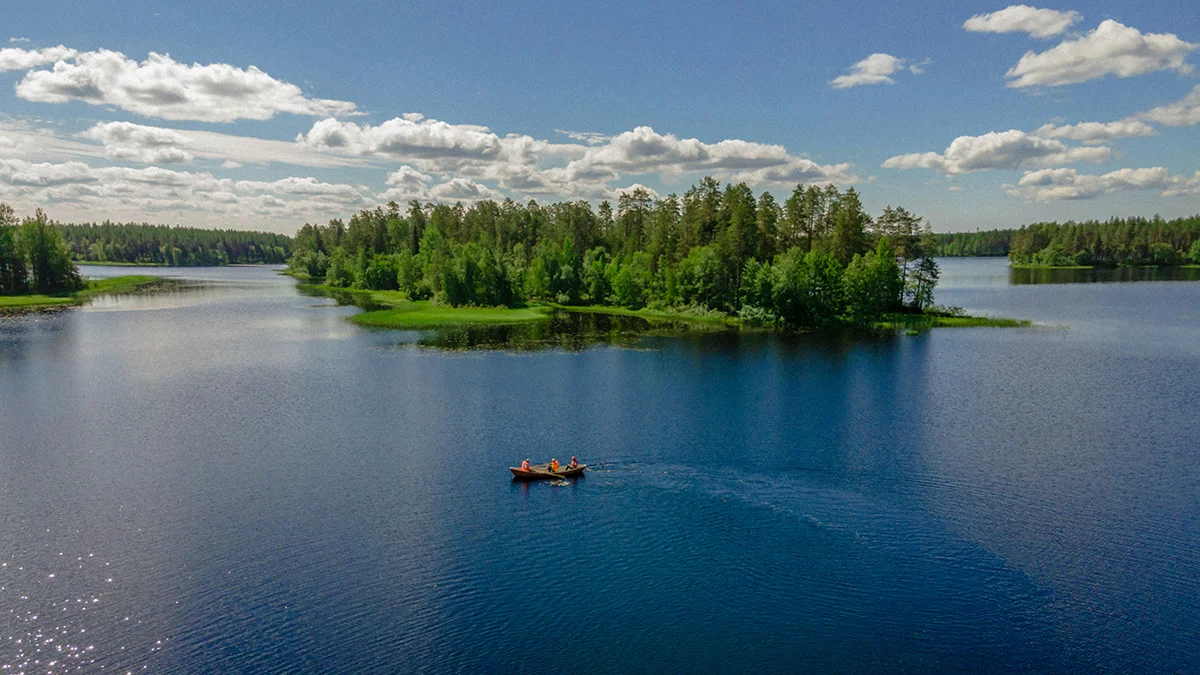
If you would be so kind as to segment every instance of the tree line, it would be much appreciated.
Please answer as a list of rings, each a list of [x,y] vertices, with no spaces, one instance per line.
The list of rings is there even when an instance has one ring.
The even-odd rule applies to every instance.
[[[1073,265],[1111,267],[1153,265],[1168,266],[1187,264],[1200,264],[1200,215],[1169,220],[1160,218],[1114,218],[1103,222],[1092,220],[1081,222],[1045,222],[1028,225],[1014,231],[1008,256],[1013,263],[1043,266],[1060,266]]]
[[[74,291],[84,287],[84,282],[72,260],[61,232],[40,209],[31,217],[19,219],[9,205],[0,202],[0,295],[47,294]]]
[[[936,255],[947,257],[1008,256],[1013,236],[1017,230],[1011,229],[994,229],[984,231],[945,233],[937,233]]]
[[[136,264],[157,264],[173,266],[216,266],[232,264],[284,264],[291,253],[291,238],[284,235],[264,232],[210,229],[133,223],[114,223],[107,221],[99,224],[59,224],[73,259],[82,262],[114,262]]]
[[[767,191],[756,197],[745,183],[723,185],[708,176],[683,194],[657,198],[641,187],[621,194],[615,209],[607,200],[594,209],[586,200],[543,204],[484,200],[470,206],[410,202],[405,210],[395,202],[322,225],[305,224],[294,237],[290,271],[331,286],[401,291],[411,299],[435,299],[448,305],[511,306],[530,301],[725,312],[754,322],[809,326],[848,320],[868,323],[892,311],[922,311],[931,306],[937,278],[936,239],[925,221],[901,207],[887,207],[877,219],[867,214],[855,189],[798,185],[782,205]]]

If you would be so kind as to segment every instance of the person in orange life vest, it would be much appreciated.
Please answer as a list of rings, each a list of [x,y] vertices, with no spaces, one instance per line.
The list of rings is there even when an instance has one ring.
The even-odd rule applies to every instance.
[[[573,469],[578,467],[578,462],[576,457],[572,455],[571,460],[569,467]]]
[[[550,470],[553,472],[557,472],[559,469],[559,464],[556,459],[552,459],[550,465]]]
[[[530,461],[528,458],[523,461],[521,465],[521,469],[524,471],[530,471]]]

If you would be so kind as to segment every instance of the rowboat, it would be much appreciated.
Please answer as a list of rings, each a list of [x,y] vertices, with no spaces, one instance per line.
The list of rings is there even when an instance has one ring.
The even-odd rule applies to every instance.
[[[563,478],[575,478],[583,475],[586,464],[581,464],[573,469],[562,464],[557,472],[550,471],[548,464],[532,465],[530,470],[526,471],[518,467],[509,467],[515,480],[521,480],[525,481],[540,480]]]

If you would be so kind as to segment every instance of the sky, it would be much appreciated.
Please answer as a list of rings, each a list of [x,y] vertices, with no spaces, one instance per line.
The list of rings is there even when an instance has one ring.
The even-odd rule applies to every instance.
[[[978,2],[616,2],[290,2],[7,2],[0,23],[0,199],[25,215],[40,207],[61,221],[131,221],[287,232],[391,201],[473,202],[482,199],[613,201],[633,186],[680,195],[706,174],[786,197],[798,183],[855,187],[875,215],[887,205],[903,205],[943,232],[1020,226],[1031,222],[1136,215],[1174,217],[1200,213],[1200,8],[1194,0],[1143,3],[1087,2],[1044,6]]]

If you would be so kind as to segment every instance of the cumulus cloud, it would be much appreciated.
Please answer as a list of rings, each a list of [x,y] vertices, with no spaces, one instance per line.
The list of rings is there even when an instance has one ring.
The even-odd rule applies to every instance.
[[[1200,170],[1191,178],[1173,176],[1163,167],[1144,168],[1126,168],[1099,175],[1081,174],[1072,168],[1045,169],[1026,173],[1016,185],[1005,185],[1006,191],[1011,195],[1030,201],[1073,200],[1090,199],[1109,193],[1140,190],[1160,190],[1163,197],[1193,195],[1200,194]]]
[[[639,127],[602,141],[592,136],[593,144],[558,144],[515,133],[501,137],[486,127],[446,123],[414,113],[373,126],[329,119],[316,122],[310,131],[297,137],[298,146],[348,156],[383,157],[402,160],[415,171],[443,174],[496,184],[499,188],[527,195],[552,195],[558,198],[587,199],[610,198],[613,192],[609,185],[625,174],[655,174],[677,176],[688,172],[727,176],[775,167],[776,173],[757,176],[767,183],[786,175],[803,176],[808,180],[843,184],[856,180],[846,165],[824,166],[789,154],[784,147],[732,139],[711,143],[659,133],[650,127]],[[472,197],[461,184],[444,187],[439,195],[463,194],[465,199]],[[412,194],[402,188],[397,194]]]
[[[793,158],[783,164],[734,174],[730,179],[736,182],[745,182],[751,185],[791,186],[801,183],[810,183],[848,185],[860,181],[859,177],[854,174],[850,164],[822,165],[804,158]]]
[[[190,223],[204,223],[214,218],[217,223],[240,219],[250,219],[283,227],[294,227],[296,222],[342,216],[348,209],[369,207],[377,203],[367,187],[323,182],[311,177],[290,177],[273,181],[237,181],[215,177],[211,173],[179,171],[161,168],[93,167],[78,161],[36,163],[13,159],[0,159],[0,199],[25,208],[52,205],[68,217],[94,218],[97,213],[104,213],[106,217],[145,218],[147,214],[168,214],[171,219],[183,219]]]
[[[51,47],[35,50],[27,50],[20,48],[6,48],[0,49],[0,72],[27,70],[60,61],[75,58],[79,52],[62,45]],[[10,39],[10,42],[17,42],[22,40]]]
[[[1169,126],[1188,126],[1200,124],[1200,84],[1193,88],[1191,92],[1175,103],[1157,107],[1140,115],[1140,117]]]
[[[1042,53],[1028,52],[1006,74],[1008,87],[1019,88],[1034,86],[1059,86],[1084,82],[1110,75],[1125,78],[1170,69],[1185,73],[1191,72],[1192,66],[1185,62],[1185,57],[1199,45],[1183,41],[1173,34],[1144,34],[1137,30],[1112,20],[1105,20],[1094,30],[1075,40],[1068,40]]]
[[[1152,136],[1156,134],[1154,128],[1143,122],[1135,120],[1122,120],[1107,123],[1093,122],[1082,122],[1071,125],[1061,125],[1047,124],[1040,127],[1033,134],[1045,138],[1062,138],[1079,141],[1085,144],[1097,144],[1121,138]]]
[[[836,78],[829,83],[834,89],[843,89],[857,86],[883,84],[895,84],[891,76],[905,67],[905,60],[885,53],[875,53],[851,66],[850,73]],[[927,63],[923,62],[909,69],[916,75],[924,72],[921,66]]]
[[[992,132],[979,136],[961,136],[955,139],[943,153],[929,152],[894,156],[883,163],[883,168],[906,169],[922,168],[933,169],[950,175],[981,171],[1067,164],[1082,161],[1103,161],[1110,157],[1111,149],[1107,147],[1073,147],[1056,140],[1034,136],[1018,130],[1009,130],[1004,132]]]
[[[1024,32],[1035,38],[1049,38],[1060,34],[1082,19],[1082,15],[1075,11],[1065,11],[1037,8],[1026,5],[1012,5],[992,13],[973,15],[962,25],[965,30],[974,32],[997,33]]]
[[[410,114],[400,118],[394,118],[376,126],[341,121],[331,118],[319,121],[306,133],[298,135],[296,140],[299,144],[316,149],[354,155],[383,155],[424,160],[439,159],[470,159],[485,160],[497,157],[502,152],[500,138],[486,127],[473,125],[459,125],[424,118],[418,114]]]
[[[74,137],[100,143],[101,147],[58,137],[52,129],[35,128],[26,123],[0,123],[0,148],[7,150],[8,157],[30,159],[105,158],[146,163],[188,162],[195,159],[220,161],[222,168],[239,168],[246,164],[268,165],[277,164],[326,168],[371,166],[374,161],[322,153],[288,142],[215,132],[165,128],[124,122],[98,124]]]
[[[190,120],[206,122],[232,122],[239,119],[267,120],[279,113],[319,116],[355,114],[356,106],[351,102],[309,98],[295,85],[276,79],[254,66],[243,69],[226,64],[188,65],[174,61],[169,55],[152,53],[141,64],[119,52],[100,50],[75,54],[72,62],[57,60],[52,70],[32,70],[17,84],[16,92],[19,97],[35,102],[60,103],[77,100],[96,105],[110,105],[144,116],[172,120]]]
[[[429,198],[434,201],[449,202],[474,202],[485,199],[501,200],[505,196],[500,192],[468,178],[460,177],[455,177],[446,182],[433,186],[429,191]]]
[[[389,189],[379,195],[382,200],[387,201],[406,202],[414,199],[421,200],[429,200],[428,186],[434,180],[432,176],[423,173],[406,164],[388,175],[385,182]]]
[[[195,156],[186,149],[190,141],[182,134],[169,129],[139,125],[127,122],[110,122],[98,123],[86,131],[79,134],[81,138],[89,139],[102,143],[107,157],[113,159],[155,164],[162,163],[190,162]]]

